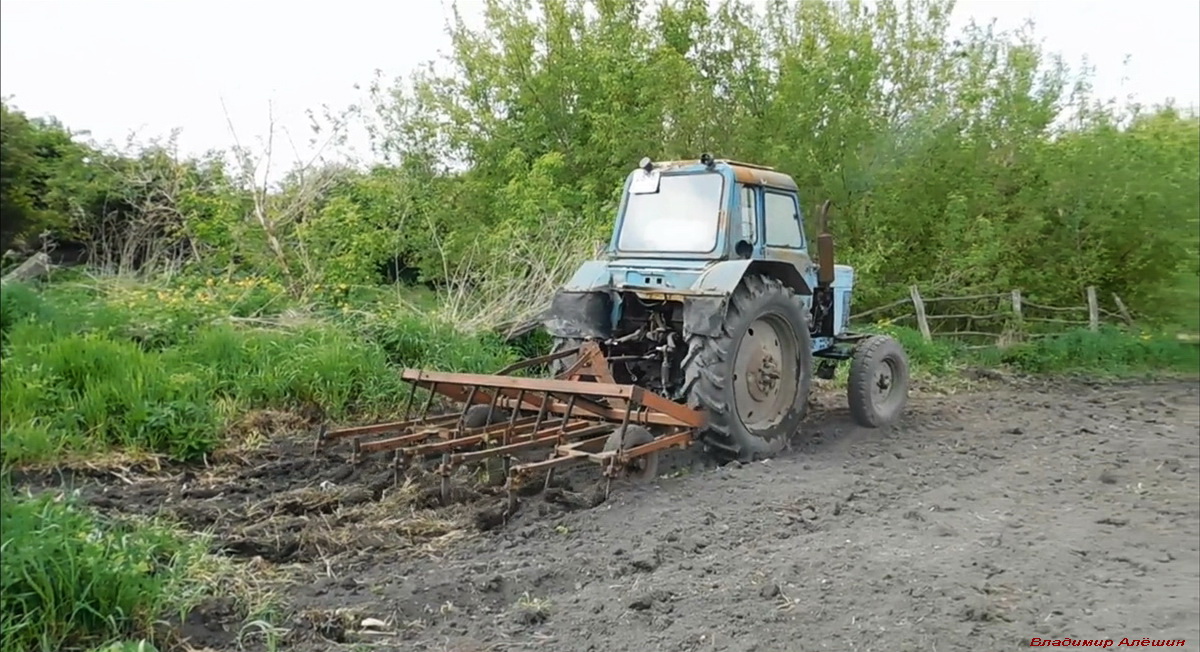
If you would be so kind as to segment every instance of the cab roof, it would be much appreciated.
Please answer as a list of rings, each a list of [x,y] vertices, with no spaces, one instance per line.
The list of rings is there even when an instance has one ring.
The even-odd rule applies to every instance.
[[[714,159],[714,164],[727,166],[733,170],[736,180],[744,184],[766,186],[784,190],[797,191],[798,187],[792,177],[771,167],[725,159]],[[667,170],[700,165],[699,160],[674,160],[654,162],[655,167],[660,169]]]

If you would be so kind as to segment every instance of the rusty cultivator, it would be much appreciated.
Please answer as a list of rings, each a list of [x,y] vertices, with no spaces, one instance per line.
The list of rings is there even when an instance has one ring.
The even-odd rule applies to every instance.
[[[554,341],[552,354],[513,365],[494,376],[405,370],[402,377],[412,385],[404,421],[321,432],[319,443],[350,439],[356,456],[393,450],[396,472],[416,460],[439,458],[444,497],[452,469],[463,464],[501,460],[510,492],[537,472],[545,471],[547,484],[555,468],[580,461],[599,463],[609,481],[621,474],[652,478],[661,450],[698,443],[717,463],[763,459],[781,452],[803,422],[814,378],[832,378],[839,363],[849,361],[847,396],[851,415],[860,426],[875,428],[895,423],[906,407],[909,377],[908,359],[899,342],[887,335],[852,333],[849,328],[855,269],[834,263],[833,239],[828,230],[828,200],[817,211],[816,258],[810,256],[802,201],[792,177],[767,167],[718,159],[706,154],[695,160],[656,162],[646,157],[627,177],[610,245],[602,258],[584,262],[553,298],[542,324]],[[428,415],[437,394],[461,406],[448,414]],[[554,378],[519,377],[510,374],[544,364],[554,372]],[[419,387],[430,393],[419,416],[411,413]],[[516,455],[548,450],[546,458],[522,463]]]
[[[365,455],[392,452],[396,478],[413,462],[441,458],[437,466],[444,502],[449,500],[449,477],[462,465],[498,459],[502,461],[510,497],[534,475],[544,471],[547,486],[557,467],[589,461],[600,465],[608,481],[623,475],[639,480],[654,477],[661,450],[690,446],[695,429],[703,425],[703,414],[636,385],[616,383],[609,370],[609,363],[596,343],[587,342],[578,347],[519,362],[491,375],[404,370],[401,377],[411,385],[403,421],[331,430],[319,429],[317,447],[349,439],[354,462]],[[510,373],[550,363],[570,356],[577,361],[554,378],[517,377]],[[462,405],[459,409],[434,415],[429,414],[438,395]],[[548,450],[546,459],[521,463],[516,454]],[[414,416],[417,388],[429,391],[422,409]]]

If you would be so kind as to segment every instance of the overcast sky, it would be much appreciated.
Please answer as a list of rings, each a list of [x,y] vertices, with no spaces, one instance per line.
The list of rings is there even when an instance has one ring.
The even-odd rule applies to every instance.
[[[274,104],[277,124],[291,131],[300,146],[309,138],[304,110],[346,106],[361,99],[353,85],[369,83],[377,69],[389,76],[401,75],[446,48],[444,0],[350,0],[319,2],[312,0],[3,0],[0,34],[0,94],[31,115],[55,115],[73,129],[88,129],[99,141],[123,141],[132,131],[161,136],[181,127],[180,145],[187,154],[231,145],[223,101],[244,145],[266,132],[268,101]],[[959,0],[955,22],[998,20],[1000,29],[1014,28],[1031,18],[1047,49],[1063,53],[1073,66],[1085,56],[1097,67],[1096,91],[1104,97],[1134,97],[1147,104],[1173,98],[1181,105],[1200,105],[1200,0]],[[478,15],[481,0],[460,0],[465,14]]]

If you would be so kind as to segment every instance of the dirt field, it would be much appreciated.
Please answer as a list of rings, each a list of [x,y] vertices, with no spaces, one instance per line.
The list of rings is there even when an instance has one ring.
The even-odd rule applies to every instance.
[[[526,497],[512,522],[498,523],[498,498],[465,486],[457,487],[454,507],[436,508],[436,495],[424,478],[397,489],[383,466],[349,467],[341,450],[314,456],[307,441],[279,444],[246,460],[205,472],[71,479],[93,503],[105,509],[151,513],[161,509],[198,529],[212,529],[221,548],[248,565],[245,571],[275,585],[282,601],[282,650],[578,651],[1013,650],[1027,646],[1031,637],[1188,639],[1188,647],[1200,646],[1200,388],[1196,383],[1106,384],[995,382],[970,393],[914,395],[906,421],[889,431],[862,430],[851,425],[841,395],[825,396],[793,450],[769,462],[717,469],[698,468],[681,455],[674,471],[650,486],[620,486],[600,505],[595,472],[587,468],[547,494]],[[228,601],[214,600],[179,628],[194,647],[237,649],[239,624]],[[242,636],[248,647],[264,646],[262,636]]]

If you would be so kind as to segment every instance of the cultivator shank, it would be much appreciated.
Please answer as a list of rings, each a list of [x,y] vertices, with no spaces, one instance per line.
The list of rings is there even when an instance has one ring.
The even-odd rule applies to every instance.
[[[402,378],[411,384],[404,421],[319,431],[317,447],[349,439],[355,462],[365,455],[391,451],[397,479],[412,462],[441,458],[436,471],[441,475],[443,499],[448,499],[450,475],[461,465],[497,459],[502,461],[510,495],[535,474],[544,471],[547,485],[555,468],[588,460],[601,466],[609,481],[623,472],[653,471],[659,451],[690,445],[695,430],[703,425],[703,414],[638,386],[615,383],[604,355],[596,344],[588,341],[581,346],[514,364],[493,375],[434,372],[410,369],[403,371]],[[554,379],[511,376],[513,372],[547,363],[578,353],[577,362]],[[453,411],[429,415],[438,395],[460,405]],[[550,454],[543,459],[523,462],[517,455],[536,451],[547,448]],[[429,392],[419,413],[412,415],[418,387]]]

